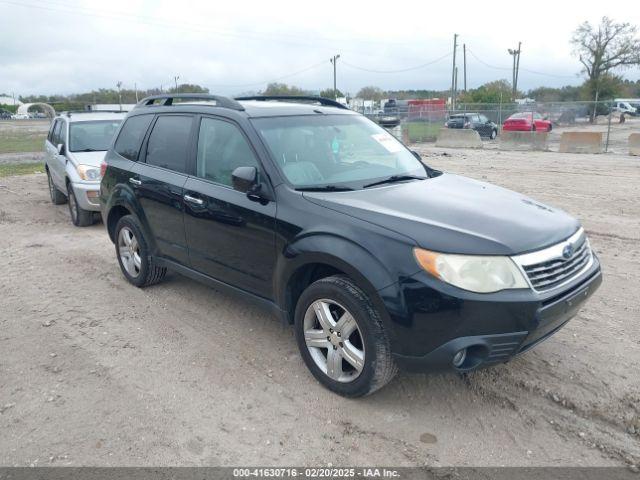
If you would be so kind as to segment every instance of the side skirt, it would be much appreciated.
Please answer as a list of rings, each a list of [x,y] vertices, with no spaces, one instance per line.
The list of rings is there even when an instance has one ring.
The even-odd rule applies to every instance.
[[[221,281],[188,267],[162,257],[156,257],[156,261],[159,266],[165,267],[175,272],[207,285],[214,289],[227,293],[251,302],[256,305],[269,311],[284,323],[289,324],[287,312],[281,309],[277,304],[272,301]]]

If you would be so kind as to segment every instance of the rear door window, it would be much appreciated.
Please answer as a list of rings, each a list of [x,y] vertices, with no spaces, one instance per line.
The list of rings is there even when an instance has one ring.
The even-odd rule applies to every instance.
[[[149,137],[147,148],[146,161],[148,164],[153,165],[182,173],[186,173],[187,169],[187,160],[190,143],[189,143],[193,120],[193,116],[173,115],[165,115],[158,118]]]
[[[136,115],[138,116],[128,118],[120,131],[115,146],[115,151],[120,155],[134,161],[138,160],[138,155],[142,142],[153,117],[153,115]]]

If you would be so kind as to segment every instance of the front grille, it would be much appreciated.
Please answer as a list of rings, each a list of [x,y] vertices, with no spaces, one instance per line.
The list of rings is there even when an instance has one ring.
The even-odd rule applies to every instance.
[[[591,261],[592,255],[589,244],[582,230],[578,236],[574,235],[571,239],[549,249],[549,255],[546,259],[544,255],[540,255],[539,260],[534,263],[520,263],[534,289],[540,291],[545,291],[558,286],[568,281],[573,277],[580,273]],[[570,244],[573,249],[573,253],[567,259],[563,255],[563,249]]]

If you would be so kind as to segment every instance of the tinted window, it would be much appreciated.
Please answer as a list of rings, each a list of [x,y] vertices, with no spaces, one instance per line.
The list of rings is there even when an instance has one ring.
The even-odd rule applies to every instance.
[[[125,123],[119,135],[115,145],[115,151],[120,155],[131,160],[136,161],[144,136],[153,117],[152,115],[141,115],[128,118]]]
[[[108,150],[114,135],[120,123],[120,120],[110,120],[106,121],[94,121],[78,122],[70,124],[69,141],[69,150],[73,152],[80,151],[104,151]]]
[[[59,122],[59,120],[54,120],[56,121],[53,121],[48,134],[47,138],[53,145],[54,141],[54,130]]]
[[[197,166],[197,176],[225,185],[232,186],[231,174],[238,166],[253,166],[258,167],[258,163],[249,144],[238,128],[229,122],[204,117],[201,122],[198,143]]]
[[[146,161],[149,164],[165,168],[179,172],[186,172],[187,157],[189,144],[189,137],[193,118],[189,116],[168,115],[159,117],[154,126],[148,141]]]
[[[62,135],[62,128],[64,123],[62,120],[58,120],[54,128],[53,135],[53,144],[57,146],[59,144],[64,143],[63,138],[64,140],[64,135]]]

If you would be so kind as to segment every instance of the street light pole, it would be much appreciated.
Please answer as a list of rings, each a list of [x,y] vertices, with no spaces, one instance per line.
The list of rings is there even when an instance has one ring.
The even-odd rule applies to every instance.
[[[116,85],[117,85],[118,90],[119,104],[119,108],[121,112],[122,110],[122,104],[121,91],[122,81],[118,81]]]
[[[455,110],[455,92],[456,70],[456,60],[457,42],[458,34],[454,34],[453,57],[452,68],[451,91],[451,110]]]
[[[176,92],[174,93],[178,93],[178,79],[181,77],[177,75],[175,77],[174,75],[175,88]]]
[[[339,53],[338,55],[334,55],[330,60],[333,66],[333,83],[334,99],[337,100],[337,90],[336,65],[337,61],[340,57]]]

